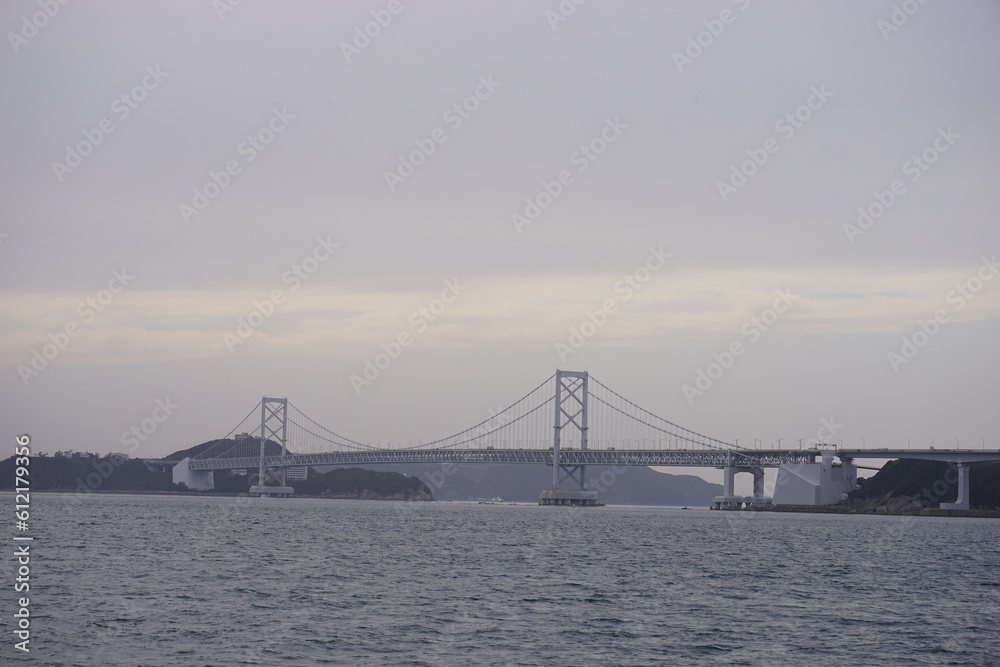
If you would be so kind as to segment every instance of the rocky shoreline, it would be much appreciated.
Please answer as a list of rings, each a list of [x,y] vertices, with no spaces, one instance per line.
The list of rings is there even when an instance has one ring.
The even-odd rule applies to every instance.
[[[895,496],[846,501],[840,504],[820,506],[790,505],[752,505],[744,511],[844,514],[856,514],[898,516],[930,516],[992,518],[1000,518],[1000,510],[996,509],[974,508],[966,510],[944,509],[922,505],[918,496]]]

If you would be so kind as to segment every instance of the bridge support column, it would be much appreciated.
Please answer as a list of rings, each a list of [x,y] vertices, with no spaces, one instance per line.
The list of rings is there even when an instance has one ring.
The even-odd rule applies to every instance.
[[[730,497],[735,496],[734,487],[735,476],[738,470],[735,466],[728,466],[724,469],[723,496]]]
[[[965,510],[969,509],[969,467],[963,463],[957,463],[958,481],[958,486],[956,502],[952,503],[940,503],[940,509],[960,509]]]
[[[750,471],[753,475],[753,497],[756,499],[764,499],[764,469],[760,467],[750,468]]]

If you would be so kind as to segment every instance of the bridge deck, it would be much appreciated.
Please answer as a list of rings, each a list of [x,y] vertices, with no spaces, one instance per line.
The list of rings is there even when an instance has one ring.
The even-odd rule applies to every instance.
[[[562,465],[691,466],[722,467],[729,465],[775,467],[782,464],[812,462],[818,454],[815,450],[735,450],[731,453],[723,450],[563,450],[559,453]],[[264,466],[269,467],[312,465],[361,465],[412,463],[507,463],[552,465],[553,454],[552,450],[510,449],[488,449],[434,450],[405,449],[337,452],[264,457]],[[214,470],[252,468],[260,466],[260,457],[244,457],[228,459],[203,459],[190,461],[190,470]]]
[[[823,451],[812,449],[757,450],[572,450],[560,451],[561,465],[593,465],[723,467],[731,466],[750,467],[776,467],[783,464],[814,462]],[[552,465],[553,452],[549,450],[519,449],[451,449],[447,450],[387,449],[381,450],[333,452],[317,454],[294,454],[264,457],[264,465],[271,468],[308,465],[363,465],[417,463],[504,463]],[[848,459],[862,458],[879,459],[910,458],[968,463],[981,461],[1000,460],[1000,450],[930,450],[867,449],[863,450],[833,450],[835,456]],[[218,470],[256,468],[262,463],[259,457],[190,460],[190,470]]]
[[[959,463],[970,463],[1000,460],[1000,450],[985,450],[933,449],[922,450],[912,449],[894,449],[883,448],[879,449],[845,449],[835,451],[838,457],[850,459],[858,458],[863,459],[915,459],[941,461]]]

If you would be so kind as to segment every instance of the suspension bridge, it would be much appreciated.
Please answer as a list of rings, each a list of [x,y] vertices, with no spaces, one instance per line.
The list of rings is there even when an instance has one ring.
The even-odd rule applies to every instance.
[[[253,495],[292,495],[290,471],[304,471],[306,466],[345,465],[477,463],[531,464],[552,466],[552,487],[540,491],[541,505],[598,505],[596,486],[587,476],[588,466],[678,466],[722,468],[724,493],[714,500],[718,508],[732,508],[754,503],[831,504],[857,486],[854,459],[918,458],[956,463],[959,493],[956,502],[941,507],[968,508],[968,463],[1000,459],[1000,451],[938,450],[838,450],[825,445],[795,449],[746,449],[690,430],[642,408],[586,372],[559,370],[512,404],[475,425],[447,437],[424,443],[377,446],[351,440],[317,423],[284,398],[264,398],[230,433],[173,466],[173,479],[193,489],[213,489],[215,470],[256,470],[256,485],[250,488]],[[734,476],[749,472],[754,478],[752,497],[734,495]],[[764,468],[780,468],[774,499],[764,495]]]

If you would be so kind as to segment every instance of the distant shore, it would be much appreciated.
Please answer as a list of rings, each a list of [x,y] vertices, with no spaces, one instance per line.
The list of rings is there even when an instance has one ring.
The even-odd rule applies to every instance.
[[[209,497],[253,497],[246,493],[203,491],[143,490],[107,489],[92,490],[82,494],[72,489],[63,489],[51,488],[49,489],[33,489],[30,493],[49,494],[82,495],[149,495]],[[356,500],[407,501],[407,499],[387,497],[381,498],[358,498],[343,496],[295,494],[290,498],[302,498],[334,500]],[[0,489],[0,493],[16,493],[13,488]],[[416,499],[412,501],[427,502],[434,502],[434,500]]]
[[[928,516],[949,517],[1000,518],[1000,509],[973,509],[965,510],[932,508],[928,507],[909,507],[899,508],[854,506],[850,505],[822,505],[818,506],[800,505],[752,505],[744,510],[727,510],[732,511],[782,512],[839,514],[899,516]]]
[[[50,488],[42,489],[36,488],[31,490],[32,494],[99,495],[179,495],[209,497],[237,497],[249,495],[245,493],[189,491],[157,490],[98,489],[89,490],[84,494],[75,489],[65,488]],[[1,488],[0,493],[14,493],[14,488]]]

